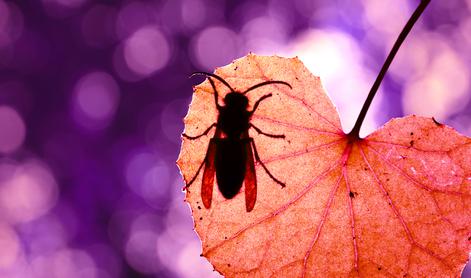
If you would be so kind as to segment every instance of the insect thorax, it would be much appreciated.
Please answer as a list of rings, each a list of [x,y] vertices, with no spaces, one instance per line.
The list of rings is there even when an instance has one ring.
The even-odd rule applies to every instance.
[[[225,106],[221,110],[219,116],[218,123],[218,127],[230,138],[238,139],[244,132],[248,130],[249,126],[249,114],[246,110],[236,109],[232,107]]]

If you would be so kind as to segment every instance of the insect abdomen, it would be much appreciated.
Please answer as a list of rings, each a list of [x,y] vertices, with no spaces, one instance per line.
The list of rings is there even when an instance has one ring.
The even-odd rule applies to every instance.
[[[217,145],[215,161],[217,183],[220,191],[226,199],[232,199],[240,190],[245,177],[246,162],[247,156],[245,150],[245,142],[240,140],[220,139]]]

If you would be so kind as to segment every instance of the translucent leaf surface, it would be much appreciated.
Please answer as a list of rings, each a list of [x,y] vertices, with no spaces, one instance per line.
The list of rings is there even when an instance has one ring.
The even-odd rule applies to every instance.
[[[186,199],[191,207],[195,221],[195,228],[202,241],[203,253],[219,272],[229,277],[459,277],[468,257],[471,245],[471,139],[461,135],[451,128],[436,122],[432,119],[415,116],[394,119],[363,140],[350,139],[342,130],[337,112],[322,88],[319,78],[313,76],[297,58],[265,57],[249,55],[215,71],[237,90],[243,90],[262,81],[279,80],[291,83],[293,90],[281,85],[264,86],[248,94],[251,102],[270,92],[274,96],[262,102],[251,122],[266,132],[286,135],[285,139],[270,138],[251,131],[261,158],[274,175],[286,183],[285,189],[278,186],[257,164],[258,193],[254,211],[246,213],[244,194],[239,194],[233,199],[225,200],[214,185],[212,208],[206,209],[202,204],[200,190],[202,173],[187,192]],[[196,87],[188,114],[185,120],[185,132],[192,135],[201,133],[217,119],[212,88],[207,80]],[[192,178],[205,156],[211,133],[196,140],[184,139],[178,163],[186,182]],[[222,98],[228,91],[220,82],[215,82]]]

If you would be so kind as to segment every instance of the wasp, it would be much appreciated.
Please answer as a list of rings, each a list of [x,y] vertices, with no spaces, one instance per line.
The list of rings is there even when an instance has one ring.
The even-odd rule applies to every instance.
[[[250,119],[262,101],[272,96],[271,92],[263,96],[254,103],[252,110],[247,110],[249,101],[247,93],[260,87],[272,84],[281,84],[293,88],[285,81],[265,81],[248,88],[243,92],[239,92],[233,89],[228,82],[218,75],[204,72],[196,72],[191,75],[206,75],[214,91],[214,99],[218,114],[217,121],[207,128],[202,134],[195,136],[190,136],[184,133],[182,136],[192,141],[208,134],[212,128],[216,128],[214,135],[210,140],[205,157],[194,176],[186,185],[186,189],[195,181],[204,165],[201,192],[202,200],[205,207],[209,209],[212,201],[214,179],[215,175],[219,190],[226,199],[232,199],[238,194],[244,182],[245,190],[246,212],[252,211],[255,205],[257,193],[257,183],[254,159],[260,164],[272,180],[285,188],[285,184],[273,176],[261,160],[258,154],[254,140],[249,135],[249,129],[253,127],[259,134],[273,138],[285,138],[285,136],[266,133],[251,123]],[[221,82],[231,91],[224,96],[224,105],[219,105],[219,94],[212,78]]]

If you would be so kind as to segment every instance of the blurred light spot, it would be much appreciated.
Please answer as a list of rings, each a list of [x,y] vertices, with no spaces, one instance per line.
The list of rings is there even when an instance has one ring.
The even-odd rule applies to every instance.
[[[214,68],[228,64],[239,55],[238,48],[239,50],[239,40],[236,33],[229,29],[228,28],[216,26],[207,28],[200,32],[193,40],[190,47],[190,51],[192,52],[192,57],[197,66],[204,69],[208,69],[212,71]]]
[[[66,249],[56,253],[53,260],[53,272],[56,277],[88,277],[92,278],[95,277],[95,267],[93,259],[85,252],[80,250]]]
[[[88,253],[84,251],[75,249],[62,249],[50,254],[35,257],[31,264],[32,269],[36,276],[34,277],[55,277],[79,278],[83,277],[92,278],[98,278],[97,271],[94,261]]]
[[[152,74],[166,66],[170,58],[170,46],[165,36],[154,26],[149,25],[138,30],[127,39],[124,45],[124,56],[126,63],[130,70],[139,75],[144,77]]]
[[[21,251],[18,257],[17,255],[16,261],[11,265],[7,268],[2,268],[0,265],[0,277],[5,278],[28,278],[32,277],[37,278],[43,278],[41,277],[36,277],[32,272],[29,266],[29,263],[22,252]]]
[[[363,57],[357,42],[354,38],[338,30],[312,30],[303,34],[293,42],[289,55],[298,55],[309,70],[315,75],[320,77],[322,84],[326,87],[328,95],[332,98],[333,102],[338,108],[344,132],[350,131],[354,124],[371,86],[376,75],[363,67]],[[379,125],[374,116],[380,111],[378,104],[381,103],[382,93],[378,92],[362,127],[360,134],[363,137],[376,129]]]
[[[459,115],[448,121],[448,124],[453,127],[459,132],[464,135],[470,137],[471,135],[471,115]],[[467,179],[471,181],[471,177]]]
[[[166,217],[164,226],[166,230],[158,236],[157,243],[157,252],[161,263],[170,269],[184,277],[213,277],[212,275],[217,275],[215,277],[219,277],[216,272],[212,273],[212,267],[204,258],[200,257],[201,251],[200,247],[201,243],[193,229],[194,225],[189,206],[180,200],[175,200]],[[195,256],[193,259],[189,260],[188,269],[182,269],[182,260],[187,256]],[[190,276],[190,269],[196,270],[196,276]]]
[[[408,83],[405,87],[402,101],[404,112],[408,114],[418,114],[422,116],[432,116],[441,121],[446,120],[449,116],[457,113],[464,109],[469,101],[471,96],[468,92],[469,84],[469,77],[470,73],[467,66],[463,61],[459,54],[449,47],[446,47],[436,54],[421,77]]]
[[[117,11],[111,6],[98,4],[89,9],[83,17],[81,26],[82,34],[87,44],[94,47],[103,47],[109,45],[115,41],[115,31],[114,29]]]
[[[183,239],[181,240],[185,240],[185,244],[179,242],[175,240],[172,236],[173,231],[168,229],[157,237],[157,253],[159,261],[167,268],[177,273],[180,271],[178,261],[182,249],[185,245],[187,243],[192,240],[198,242],[199,240],[194,232],[192,234],[190,238]]]
[[[82,126],[92,130],[105,128],[111,121],[115,114],[119,101],[120,95],[118,85],[111,75],[105,72],[92,72],[81,78],[76,85],[73,100],[73,114],[76,121]]]
[[[183,247],[183,250],[180,255],[178,259],[178,271],[182,277],[190,278],[209,277],[223,277],[218,272],[213,270],[213,267],[210,262],[206,259],[200,256],[202,252],[201,247],[201,243],[198,241],[192,241]]]
[[[133,82],[141,80],[143,77],[135,73],[130,69],[128,67],[127,63],[125,59],[124,50],[124,46],[125,45],[122,44],[118,45],[113,53],[113,66],[116,73],[121,79],[126,81]]]
[[[35,256],[50,253],[63,248],[67,246],[67,240],[71,235],[66,234],[61,222],[56,217],[51,215],[47,215],[36,220],[21,225],[19,230],[26,245],[30,255]]]
[[[327,79],[326,82],[330,79],[334,79],[339,72],[344,72],[348,71],[342,67],[346,65],[357,62],[358,48],[355,44],[354,40],[347,34],[340,31],[332,30],[328,31],[318,30],[312,30],[299,37],[294,44],[293,54],[298,54],[300,58],[313,73],[314,74],[319,76],[323,79]]]
[[[162,197],[166,197],[167,189],[169,185],[169,168],[153,154],[144,152],[141,152],[134,155],[130,160],[126,168],[126,180],[130,188],[136,193],[145,199],[150,200]]]
[[[13,2],[8,2],[0,1],[0,49],[10,46],[16,40],[20,37],[23,32],[24,23],[23,16],[21,12]]]
[[[17,166],[12,177],[8,179],[0,181],[0,208],[4,216],[12,223],[27,222],[45,214],[50,208],[54,206],[57,198],[57,185],[52,175],[45,165],[36,161],[30,161],[22,165]]]
[[[9,17],[9,13],[10,13],[9,9],[7,5],[4,1],[0,1],[0,30],[4,30],[5,27],[8,21]]]
[[[0,184],[2,184],[5,182],[7,182],[14,177],[16,168],[17,167],[14,163],[13,161],[5,160],[0,160]]]
[[[460,31],[467,45],[467,50],[471,44],[471,17],[467,17],[469,18],[463,19],[460,23]],[[471,0],[468,1],[471,3]],[[471,7],[470,9],[471,12]],[[471,4],[469,5],[471,6]]]
[[[194,224],[191,215],[191,211],[188,204],[178,199],[174,201],[165,218],[165,226],[167,231],[171,232],[170,237],[174,241],[179,243],[184,244],[188,243],[193,237],[194,232],[192,228]]]
[[[241,31],[246,48],[247,49],[258,54],[274,54],[281,49],[285,39],[286,31],[283,24],[274,17],[263,16],[253,19],[247,22],[243,27]]]
[[[182,23],[182,19],[181,8],[183,0],[176,1],[164,1],[160,3],[155,7],[157,11],[153,16],[158,20],[153,20],[163,25],[168,32],[173,34],[177,34],[181,32],[184,28]]]
[[[133,222],[131,226],[131,231],[151,230],[156,232],[161,229],[160,228],[162,220],[162,218],[160,215],[149,213],[143,213],[138,217]]]
[[[420,33],[407,39],[409,41],[401,47],[401,55],[396,56],[390,70],[391,77],[401,84],[415,80],[421,75],[428,70],[429,65],[433,58],[433,53],[438,51],[439,52],[448,47],[442,38],[434,34],[428,33]]]
[[[25,138],[26,130],[25,125],[20,115],[13,109],[7,106],[0,106],[0,129],[1,133],[0,140],[0,153],[10,153],[15,151],[22,145]]]
[[[204,22],[206,18],[206,8],[203,2],[199,0],[184,0],[181,4],[181,12],[182,22],[186,29],[190,30],[194,30],[201,26]]]
[[[132,232],[126,245],[125,251],[126,255],[126,261],[136,270],[142,273],[149,274],[157,272],[159,269],[157,254],[157,234],[150,230],[140,230]]]
[[[373,0],[363,0],[363,5],[365,13],[365,18],[368,23],[373,29],[386,33],[391,34],[395,34],[399,32],[407,20],[411,13],[408,1],[404,0],[385,0],[381,1]],[[392,8],[386,8],[388,7],[394,7]],[[391,39],[395,39],[395,35],[394,37]]]
[[[9,268],[15,263],[20,252],[21,252],[19,239],[14,230],[7,225],[0,223],[0,270]]]

